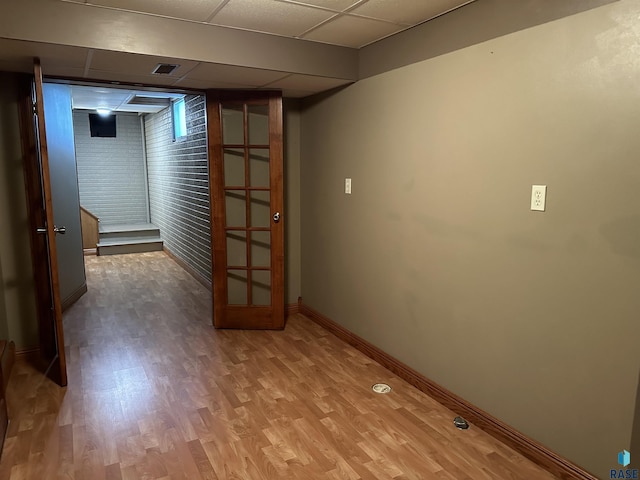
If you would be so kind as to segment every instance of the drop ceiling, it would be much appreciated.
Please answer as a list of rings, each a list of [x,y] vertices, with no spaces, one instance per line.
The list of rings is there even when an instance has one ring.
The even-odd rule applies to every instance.
[[[83,4],[160,16],[239,29],[356,48],[362,47],[441,15],[468,3],[473,0],[260,0],[96,0],[92,1],[72,0],[58,0],[66,2]]]
[[[51,41],[33,41],[34,35],[5,35],[0,20],[0,70],[29,72],[33,56],[40,57],[45,75],[136,86],[160,86],[183,90],[200,90],[212,88],[280,89],[286,97],[303,97],[352,83],[358,76],[326,74],[318,68],[319,74],[308,68],[303,72],[290,69],[286,61],[270,68],[274,60],[233,65],[234,59],[227,58],[220,62],[202,61],[204,55],[196,53],[179,58],[164,53],[170,49],[160,42],[162,31],[139,30],[141,38],[149,34],[156,39],[148,50],[155,54],[132,52],[137,41],[136,34],[122,28],[146,18],[158,25],[172,22],[173,32],[168,40],[182,32],[186,35],[202,28],[237,32],[236,38],[249,44],[257,39],[285,38],[290,42],[302,42],[308,50],[319,44],[354,51],[472,2],[468,0],[147,0],[95,0],[91,2],[79,0],[23,0],[2,11],[4,15],[14,8],[14,21],[23,19],[28,8],[47,7],[49,15],[58,13],[59,23],[52,23],[52,30],[65,30],[70,36],[69,28],[63,27],[67,10],[81,11],[85,18],[111,18],[115,20],[99,23],[102,31],[88,36],[82,29],[91,28],[76,20],[78,35],[87,46],[65,40],[68,44],[57,44],[55,38]],[[156,75],[151,72],[161,63],[177,64],[177,68],[169,75]],[[130,35],[117,50],[111,49],[109,36],[117,37]],[[11,30],[13,26],[7,15],[4,30]],[[285,58],[291,51],[282,49],[280,58]],[[212,44],[211,48],[224,49],[224,45]],[[107,48],[95,48],[90,42]],[[331,63],[331,58],[324,58],[325,63]],[[46,39],[46,32],[37,34]]]
[[[75,110],[87,110],[94,111],[98,109],[121,112],[150,113],[157,113],[170,105],[171,100],[181,98],[185,95],[175,93],[157,92],[146,90],[136,90],[116,88],[109,88],[101,86],[89,86],[71,85],[72,108]]]

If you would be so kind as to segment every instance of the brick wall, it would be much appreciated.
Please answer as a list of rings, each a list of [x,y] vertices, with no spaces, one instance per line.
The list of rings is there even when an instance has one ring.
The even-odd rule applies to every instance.
[[[146,223],[148,219],[148,208],[141,122],[137,114],[116,114],[117,136],[113,138],[90,137],[88,112],[76,111],[73,115],[73,119],[80,200],[81,205],[99,217],[102,225],[119,224]]]
[[[204,96],[187,95],[185,99],[187,123],[187,137],[181,140],[173,142],[172,112],[170,108],[145,117],[145,132],[151,221],[160,228],[164,244],[169,250],[210,282],[212,278],[210,233],[208,168]]]

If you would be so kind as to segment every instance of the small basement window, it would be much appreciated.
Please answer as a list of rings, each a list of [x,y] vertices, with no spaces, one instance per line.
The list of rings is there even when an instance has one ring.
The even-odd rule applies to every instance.
[[[174,141],[179,140],[187,136],[186,114],[184,97],[173,102],[173,117],[174,137]]]
[[[102,115],[93,113],[89,113],[89,119],[90,133],[91,137],[116,137],[116,116],[112,114]]]

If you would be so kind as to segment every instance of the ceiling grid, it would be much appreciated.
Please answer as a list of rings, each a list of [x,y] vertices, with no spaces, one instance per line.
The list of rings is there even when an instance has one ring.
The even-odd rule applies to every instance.
[[[255,34],[273,38],[284,37],[290,42],[302,42],[303,50],[312,48],[313,44],[357,50],[467,4],[469,0],[88,0],[56,0],[47,5],[74,6],[87,16],[116,18],[123,22],[146,18],[157,23],[175,22],[175,32],[190,28],[180,22],[191,22],[192,29],[221,28],[255,41]],[[138,85],[161,86],[200,90],[212,88],[282,89],[285,96],[302,97],[354,82],[355,78],[313,72],[295,69],[296,56],[287,64],[273,68],[265,61],[266,68],[251,64],[211,63],[195,56],[190,59],[135,53],[128,49],[119,51],[107,48],[73,46],[22,40],[5,36],[0,32],[0,69],[28,71],[31,56],[39,56],[46,75]],[[169,75],[152,75],[159,62],[178,65]],[[158,50],[167,50],[156,43]],[[283,55],[291,54],[282,50]]]

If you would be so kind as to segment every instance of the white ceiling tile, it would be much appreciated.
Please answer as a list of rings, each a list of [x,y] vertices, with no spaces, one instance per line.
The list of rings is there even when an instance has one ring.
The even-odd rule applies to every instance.
[[[302,35],[307,40],[358,48],[466,4],[468,0],[228,0],[167,0],[93,0],[94,4],[146,13],[200,21],[206,20],[217,8],[221,7],[211,23],[237,28],[296,37]],[[0,39],[0,69],[28,72],[32,70],[32,57],[40,57],[45,76],[85,78],[85,68],[89,57],[87,80],[101,80],[117,85],[124,83],[167,87],[177,89],[205,89],[209,88],[238,89],[272,88],[283,90],[286,96],[302,97],[350,83],[345,80],[239,66],[201,63],[196,61],[49,44],[5,39]],[[158,62],[181,65],[170,75],[151,75]],[[333,14],[346,9],[347,13]]]
[[[209,17],[222,2],[222,0],[94,0],[92,3],[103,6],[165,16],[182,19],[201,21],[206,21]]]
[[[219,64],[214,64],[202,63],[188,73],[187,78],[202,81],[214,82],[228,84],[238,83],[247,86],[261,86],[284,77],[289,74],[285,72],[257,69]]]
[[[471,0],[369,0],[360,6],[349,12],[403,24],[410,25],[418,24],[451,10],[468,3]]]
[[[309,92],[319,92],[325,90],[352,83],[353,82],[348,80],[314,76],[297,74],[293,74],[285,78],[267,85],[267,88],[272,88],[288,90],[293,90]]]
[[[33,57],[39,57],[45,75],[58,75],[60,71],[67,69],[82,70],[84,67],[88,50],[84,48],[15,40],[0,39],[0,58],[7,62],[28,67],[27,71],[33,71]],[[56,73],[52,73],[55,68]]]
[[[71,87],[72,95],[72,107],[76,109],[88,109],[105,108],[114,110],[126,100],[130,95],[127,90],[111,89],[100,87],[78,86],[74,85]]]
[[[252,90],[257,87],[253,86],[241,83],[230,83],[222,82],[210,79],[208,80],[204,80],[188,78],[184,78],[174,84],[174,87],[184,89],[206,90],[209,89],[241,89]]]
[[[112,72],[92,69],[88,71],[87,80],[91,80],[112,82],[116,84],[149,85],[167,87],[171,87],[177,79],[174,77],[167,75],[139,75],[134,73],[120,72]]]
[[[287,89],[282,91],[282,96],[286,98],[303,98],[314,94],[319,92],[309,91],[295,90],[291,89]]]
[[[57,77],[83,78],[85,69],[83,68],[66,67],[58,65],[54,63],[49,66],[45,66],[45,64],[42,64],[43,72],[44,76]]]
[[[129,53],[100,50],[95,50],[92,59],[90,66],[91,69],[105,72],[117,72],[121,71],[134,75],[151,75],[155,67],[160,63],[176,64],[180,66],[169,75],[152,75],[155,77],[169,79],[164,81],[174,81],[191,70],[198,62],[188,60],[171,58],[149,56]]]
[[[87,56],[88,49],[82,48],[48,44],[40,44],[36,51],[41,60],[43,71],[48,68],[52,68],[54,65],[58,67],[84,68]]]
[[[359,2],[359,0],[279,0],[279,1],[310,5],[321,7],[333,10],[338,12],[342,12],[355,4]]]
[[[131,105],[121,105],[116,111],[120,112],[139,113],[157,113],[167,107],[164,106],[160,107],[160,106]]]
[[[17,72],[28,73],[33,71],[33,64],[24,59],[20,61],[12,60],[6,60],[0,57],[0,71],[13,72]]]
[[[184,96],[182,94],[154,91],[145,91],[99,86],[87,86],[71,85],[72,104],[72,108],[86,110],[95,110],[99,108],[105,108],[113,111],[136,112],[152,113],[159,111],[167,107],[171,99],[180,98]],[[138,102],[134,104],[128,103],[132,97],[158,99],[162,99],[164,104],[158,104],[152,101],[145,103]]]
[[[301,5],[270,0],[231,0],[212,18],[211,23],[221,25],[287,36],[297,36],[314,26],[330,18],[334,13]]]
[[[404,28],[397,25],[366,18],[354,16],[344,15],[326,23],[306,34],[302,38],[309,40],[317,41],[358,48],[377,40],[402,30]]]

